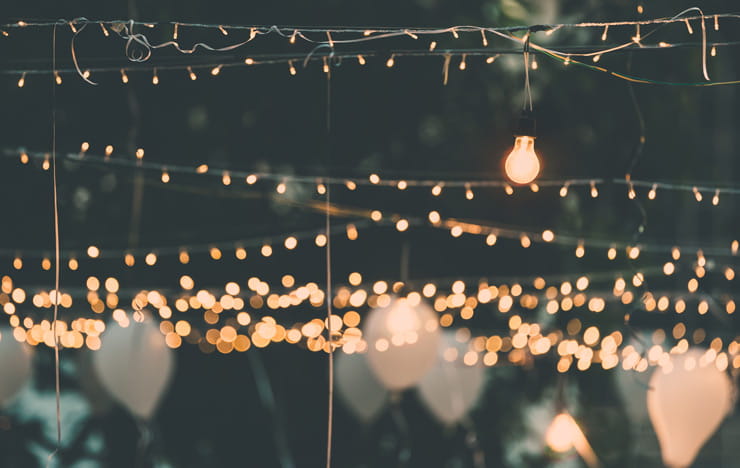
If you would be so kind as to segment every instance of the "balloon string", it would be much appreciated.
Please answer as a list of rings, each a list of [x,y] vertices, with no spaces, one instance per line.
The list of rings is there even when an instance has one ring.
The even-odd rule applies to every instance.
[[[400,406],[401,398],[401,392],[396,392],[391,395],[391,415],[394,422],[400,433],[402,444],[398,451],[398,467],[406,466],[407,462],[410,458],[411,454],[411,448],[409,442],[409,431],[407,423]]]
[[[331,212],[330,185],[326,184],[325,211],[326,235],[327,240],[326,249],[326,280],[327,284],[326,291],[327,315],[327,338],[329,359],[328,360],[328,392],[327,415],[327,436],[326,459],[326,468],[331,468],[331,463],[333,419],[334,375],[333,355],[334,347],[332,336],[332,294],[331,287],[332,283],[331,268]],[[327,73],[327,106],[326,110],[327,136],[327,160],[331,160],[330,146],[331,140],[331,68]]]
[[[58,197],[57,186],[56,143],[56,83],[52,79],[52,180],[54,223],[55,263],[55,292],[53,300],[54,306],[53,317],[54,352],[55,386],[56,426],[57,437],[55,450],[49,456],[47,460],[48,467],[61,448],[61,429],[60,380],[60,356],[58,326],[58,308],[60,300],[60,251]],[[56,72],[56,34],[57,28],[55,24],[52,29],[52,69]]]
[[[485,453],[481,448],[473,420],[467,415],[461,422],[462,427],[467,431],[466,438],[466,444],[472,453],[474,468],[485,468]]]
[[[273,428],[273,439],[278,452],[279,461],[281,468],[295,468],[295,464],[292,458],[289,447],[284,432],[281,416],[275,401],[275,396],[268,376],[259,353],[255,349],[252,352],[246,353],[250,361],[258,394],[263,406],[272,414]]]

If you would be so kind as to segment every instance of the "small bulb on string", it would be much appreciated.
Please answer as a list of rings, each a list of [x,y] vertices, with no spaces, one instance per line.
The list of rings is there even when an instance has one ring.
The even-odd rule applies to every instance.
[[[713,57],[714,57],[718,54],[717,53],[716,45],[713,45],[710,51],[710,55]]]
[[[367,37],[371,35],[374,32],[371,30],[366,30],[363,32],[363,36]]]
[[[716,206],[718,205],[720,200],[719,196],[720,194],[720,190],[718,189],[716,189],[714,195],[712,199],[712,205]]]
[[[539,185],[535,183],[531,183],[529,186],[530,190],[534,193],[540,192],[539,191]]]
[[[232,180],[229,172],[228,171],[224,171],[222,175],[222,182],[224,186],[227,186],[231,184]]]
[[[177,40],[178,38],[178,30],[179,24],[177,23],[175,23],[173,29],[173,40]]]
[[[486,63],[488,64],[492,64],[496,60],[497,56],[490,56],[486,58]]]
[[[289,61],[289,72],[291,76],[295,76],[297,73],[296,69],[293,63],[293,61]]]
[[[471,187],[470,184],[466,184],[465,187],[465,196],[467,200],[472,200],[474,197],[474,192],[473,192]]]
[[[595,181],[591,181],[590,184],[591,187],[590,194],[592,198],[597,198],[599,195],[598,189],[597,189]]]
[[[731,243],[731,253],[734,255],[736,255],[740,246],[740,242],[737,240],[733,240]]]
[[[563,62],[564,66],[568,66],[570,64],[571,60],[570,56],[566,56]]]
[[[224,36],[227,36],[229,34],[228,32],[223,26],[219,25],[218,28]]]
[[[326,57],[323,57],[323,72],[328,74],[330,71],[329,65]]]
[[[637,44],[639,44],[641,40],[641,37],[640,26],[638,23],[636,26],[636,31],[635,36],[632,37],[632,41]]]
[[[129,82],[129,79],[125,71],[126,70],[121,69],[120,71],[122,84],[123,83],[126,84]]]
[[[210,70],[212,71],[210,72],[212,76],[215,76],[219,75],[223,66],[224,65],[219,65]]]
[[[154,68],[153,72],[152,83],[154,85],[158,85],[159,83],[159,78],[157,72],[157,68]]]
[[[451,33],[455,39],[458,39],[459,37],[459,35],[456,29],[457,28],[452,28],[451,31]]]
[[[276,192],[279,194],[285,194],[287,187],[285,182],[280,182],[276,187]]]
[[[350,180],[347,180],[345,183],[346,188],[351,191],[352,191],[356,190],[357,186],[357,185],[354,181]]]
[[[28,163],[30,159],[28,155],[24,150],[20,155],[20,160],[22,164],[28,164]]]
[[[87,152],[89,150],[90,146],[89,142],[84,142],[81,144],[80,151],[83,154]]]
[[[395,62],[395,60],[394,55],[390,55],[392,56],[386,61],[386,67],[391,68],[394,66]]]
[[[380,179],[379,175],[373,173],[369,177],[370,184],[371,183],[376,185],[380,183]]]
[[[197,80],[197,76],[194,72],[190,66],[189,67],[188,65],[187,70],[189,74],[189,78],[193,81]]]
[[[692,191],[693,191],[695,198],[697,202],[701,202],[703,198],[702,194],[701,193],[698,189],[697,187],[693,187]]]
[[[601,57],[601,55],[597,55],[593,57],[592,60],[594,63],[598,63]]]
[[[509,184],[505,184],[504,189],[506,194],[510,196],[514,194],[514,189]]]
[[[195,172],[198,174],[204,174],[208,172],[209,168],[210,167],[206,164],[201,164],[195,168]]]
[[[531,240],[526,234],[522,234],[520,237],[520,243],[523,248],[529,248],[531,245]]]
[[[429,46],[429,50],[430,52],[435,50],[436,46],[437,46],[437,42],[436,41],[432,41]]]
[[[26,71],[25,73],[24,71],[22,75],[19,79],[17,83],[18,88],[23,88],[25,84]]]
[[[162,182],[166,184],[167,182],[168,184],[170,180],[170,176],[166,169],[166,168],[162,170],[161,179]]]
[[[326,185],[323,183],[318,183],[316,187],[316,190],[319,195],[323,195],[326,194],[327,188],[326,190]]]
[[[675,259],[676,261],[680,259],[681,255],[680,249],[677,247],[673,247],[671,251],[671,255],[674,261]]]
[[[615,259],[617,254],[617,250],[615,246],[611,246],[608,250],[607,253],[607,257],[609,260],[613,260]]]
[[[255,174],[250,174],[245,178],[245,182],[249,185],[252,185],[256,183],[258,178],[257,177]]]
[[[397,189],[402,191],[407,189],[408,185],[408,184],[405,180],[401,180],[397,182]]]
[[[584,241],[579,241],[577,246],[575,250],[575,256],[578,258],[582,258],[585,254],[585,248],[583,242]]]
[[[245,64],[248,65],[253,65],[255,62],[253,58],[246,58],[244,61]]]
[[[486,243],[488,246],[492,246],[496,244],[497,240],[497,236],[493,233],[489,233],[486,238]]]
[[[437,183],[439,184],[434,185],[431,191],[432,195],[436,197],[440,195],[442,192],[443,186],[441,183]]]
[[[459,70],[463,71],[467,68],[466,61],[466,54],[463,54],[459,65]]]
[[[718,15],[714,15],[714,29],[715,31],[719,31],[719,19]]]
[[[564,198],[565,197],[567,196],[569,189],[569,184],[567,183],[561,187],[559,192],[559,196]]]
[[[635,192],[633,184],[630,182],[629,181],[628,198],[632,200],[636,198],[636,192]]]
[[[55,81],[57,85],[61,85],[62,84],[62,80],[61,76],[58,71],[54,71]]]
[[[107,29],[103,23],[99,23],[101,29],[105,37],[108,37],[109,35],[109,33]]]
[[[657,184],[653,184],[648,194],[648,198],[653,201],[656,197],[657,191]]]
[[[107,145],[105,148],[104,153],[106,158],[109,158],[112,154],[114,150],[114,147],[111,145]]]
[[[488,45],[488,41],[485,34],[485,30],[481,29],[482,43],[483,47],[487,47]]]
[[[601,40],[604,41],[606,41],[608,36],[608,30],[609,26],[607,25],[606,25],[603,32],[601,36]]]
[[[642,4],[638,4],[637,6],[637,10],[638,14],[643,14],[644,12],[644,8]]]
[[[364,65],[366,64],[366,60],[363,56],[358,54],[357,57],[358,62],[360,65]]]
[[[689,34],[693,34],[693,29],[688,19],[684,19],[685,24],[688,32]]]
[[[135,153],[136,158],[140,161],[141,160],[143,159],[145,152],[143,148],[138,148]]]

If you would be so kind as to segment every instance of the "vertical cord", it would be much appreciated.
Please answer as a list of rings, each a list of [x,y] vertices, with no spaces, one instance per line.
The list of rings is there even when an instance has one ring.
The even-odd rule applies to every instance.
[[[331,184],[326,184],[325,211],[326,234],[327,238],[326,251],[326,280],[327,328],[329,361],[328,378],[327,438],[326,461],[326,468],[331,468],[332,441],[333,423],[333,398],[334,388],[333,343],[331,326],[332,320],[332,289],[331,266],[331,239],[330,224],[331,216],[330,211],[331,207],[330,202],[330,198]],[[331,140],[331,70],[327,74],[327,108],[326,112],[327,132],[327,161],[331,163],[331,150],[330,146]]]
[[[529,111],[532,112],[533,108],[531,92],[529,74],[529,51],[527,50],[523,54],[524,59],[525,77],[525,92],[523,108],[525,111],[528,103]],[[528,44],[529,39],[527,39],[526,46],[528,50]]]
[[[47,467],[51,461],[61,448],[61,416],[60,393],[60,360],[58,326],[58,308],[60,297],[60,253],[59,220],[57,182],[56,147],[56,83],[52,78],[52,171],[53,193],[54,228],[55,254],[55,286],[53,320],[54,350],[55,384],[56,422],[57,435],[56,448],[49,456],[47,462]],[[53,25],[52,50],[52,67],[54,73],[56,70],[56,37],[57,25]]]

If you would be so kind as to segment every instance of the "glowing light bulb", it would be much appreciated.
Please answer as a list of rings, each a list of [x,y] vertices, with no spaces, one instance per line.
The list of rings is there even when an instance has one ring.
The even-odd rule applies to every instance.
[[[540,163],[538,158],[534,151],[534,138],[529,136],[517,136],[515,140],[514,148],[505,160],[505,170],[506,174],[511,181],[517,184],[529,184],[538,176],[540,169]]]
[[[553,451],[561,453],[569,451],[574,445],[575,440],[578,436],[579,429],[571,416],[566,413],[559,413],[553,420],[547,430],[545,437],[546,443]]]

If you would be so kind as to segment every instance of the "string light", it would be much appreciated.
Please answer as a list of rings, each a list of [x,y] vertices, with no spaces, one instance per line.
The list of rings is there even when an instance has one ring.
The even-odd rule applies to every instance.
[[[211,69],[211,72],[210,72],[212,76],[218,76],[220,73],[223,66],[224,65],[219,65]]]
[[[25,71],[21,76],[17,83],[17,85],[19,88],[23,88],[25,84],[25,80],[26,74]]]
[[[122,84],[123,83],[126,84],[129,82],[129,79],[125,71],[126,70],[121,69],[120,71]]]
[[[54,73],[55,81],[57,85],[61,85],[62,84],[62,80],[61,76],[58,71],[54,71]]]
[[[158,85],[160,81],[157,73],[157,68],[154,68],[153,70],[152,83],[154,85]]]
[[[386,67],[391,68],[394,66],[395,62],[395,55],[391,55],[389,59],[386,62]]]
[[[189,78],[193,81],[197,80],[197,76],[194,72],[191,67],[188,67],[187,69],[189,74]]]

